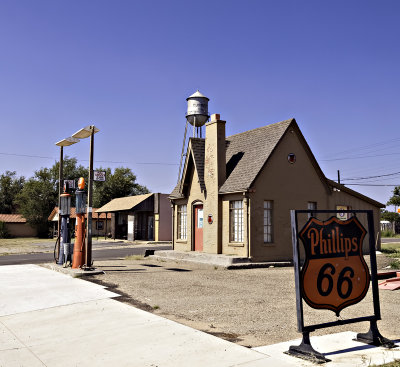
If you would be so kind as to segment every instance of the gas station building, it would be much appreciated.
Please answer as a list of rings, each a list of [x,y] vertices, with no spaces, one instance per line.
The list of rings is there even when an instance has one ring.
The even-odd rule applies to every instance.
[[[169,197],[173,206],[173,246],[176,251],[196,251],[208,253],[232,255],[249,258],[256,261],[278,261],[291,260],[293,256],[290,213],[290,209],[373,210],[377,248],[380,249],[380,210],[384,205],[368,197],[326,178],[315,158],[295,119],[290,119],[227,137],[225,135],[225,122],[216,114],[211,116],[211,121],[205,124],[205,138],[193,137],[189,139],[182,172],[177,185]],[[299,229],[308,220],[306,213],[299,220]],[[359,215],[359,221],[367,228],[366,218]],[[365,253],[368,246],[368,234],[364,241]],[[341,219],[347,219],[348,214],[342,213]]]

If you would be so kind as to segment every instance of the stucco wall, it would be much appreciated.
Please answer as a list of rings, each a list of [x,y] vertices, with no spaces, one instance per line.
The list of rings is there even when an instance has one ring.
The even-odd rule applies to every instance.
[[[193,204],[197,203],[199,204],[204,202],[204,194],[202,193],[200,188],[198,176],[196,171],[190,173],[189,183],[191,183],[188,189],[188,198],[186,199],[175,200],[174,212],[174,226],[175,250],[180,251],[191,251],[193,248],[192,244],[193,238],[192,239],[193,229]],[[177,206],[183,204],[187,204],[187,240],[181,240],[177,238],[178,229],[177,222]]]
[[[295,130],[286,133],[255,182],[255,192],[250,194],[250,256],[257,260],[291,260],[293,256],[291,232],[290,209],[307,209],[308,202],[317,202],[317,209],[336,209],[336,205],[347,205],[354,209],[375,209],[375,231],[379,230],[379,209],[355,197],[342,192],[333,192],[327,188],[321,180]],[[264,243],[263,206],[264,200],[273,200],[273,243]],[[307,219],[307,215],[299,215],[298,227],[300,231]],[[288,153],[295,153],[296,161],[293,165],[287,161]],[[322,220],[329,215],[318,215]],[[368,244],[368,237],[363,244]]]
[[[160,194],[159,209],[158,235],[158,241],[172,241],[172,215],[171,204],[168,198],[168,194]]]
[[[37,230],[29,225],[25,223],[6,223],[6,228],[11,236],[16,237],[36,237],[37,235]]]
[[[374,224],[374,243],[376,244],[376,248],[380,250],[380,209],[349,194],[343,191],[333,191],[329,201],[330,209],[335,209],[337,205],[343,205],[350,206],[354,210],[373,210]],[[357,217],[368,233],[368,226],[366,214],[359,213]],[[364,253],[369,253],[369,232],[364,239],[363,248]]]

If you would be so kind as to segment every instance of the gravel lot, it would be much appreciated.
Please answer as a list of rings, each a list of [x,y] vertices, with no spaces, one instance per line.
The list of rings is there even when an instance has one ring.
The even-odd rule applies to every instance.
[[[279,268],[228,270],[202,265],[151,260],[147,258],[137,258],[136,260],[98,261],[95,266],[104,270],[107,274],[90,277],[91,281],[102,284],[123,295],[120,300],[164,317],[243,345],[252,347],[271,344],[301,337],[297,330],[297,324],[293,267]],[[377,323],[382,335],[391,339],[400,339],[400,290],[398,291],[380,291],[382,320]],[[350,317],[367,316],[373,314],[371,289],[364,300],[358,304],[342,311],[340,317],[345,319]],[[311,309],[304,302],[305,325],[337,320],[333,311]],[[342,331],[366,332],[370,324],[366,322],[319,330],[310,335],[319,335]],[[383,255],[378,255],[378,268],[382,269],[387,266],[390,260]]]

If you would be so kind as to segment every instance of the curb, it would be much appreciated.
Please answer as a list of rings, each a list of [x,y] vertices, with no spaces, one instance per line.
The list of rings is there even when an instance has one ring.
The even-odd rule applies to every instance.
[[[104,274],[104,270],[99,270],[94,268],[93,270],[73,269],[69,267],[67,268],[63,268],[62,266],[52,263],[47,263],[45,264],[40,264],[42,267],[55,271],[68,275],[74,278],[79,278],[93,275]]]

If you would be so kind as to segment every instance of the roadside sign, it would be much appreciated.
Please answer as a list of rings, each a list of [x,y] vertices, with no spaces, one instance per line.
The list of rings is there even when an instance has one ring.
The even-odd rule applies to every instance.
[[[340,312],[344,308],[359,302],[364,298],[369,288],[370,282],[369,269],[363,257],[362,246],[366,231],[356,217],[352,217],[348,220],[344,221],[334,217],[324,222],[312,217],[300,232],[299,236],[304,245],[306,256],[304,265],[301,272],[301,284],[303,298],[310,307],[318,309],[329,309],[335,312],[338,317]]]
[[[321,362],[329,361],[323,354],[313,349],[310,342],[309,333],[319,329],[360,322],[370,321],[370,330],[366,333],[358,333],[356,340],[365,343],[392,348],[396,345],[390,340],[381,335],[377,326],[377,321],[381,319],[377,275],[374,222],[372,210],[291,210],[291,221],[296,298],[297,320],[298,331],[304,335],[301,344],[290,346],[287,353],[299,357]],[[333,310],[338,317],[342,309],[360,302],[365,296],[369,288],[370,282],[372,290],[373,315],[360,316],[352,318],[340,319],[319,324],[305,325],[303,309],[303,300],[312,308]],[[357,215],[365,215],[368,229],[369,241],[369,268],[363,257],[363,241],[367,232],[357,218]],[[298,214],[314,215],[306,223],[300,232],[298,232]],[[299,239],[303,242],[305,253],[304,265],[301,266]],[[330,213],[336,215],[323,222],[317,218],[320,213],[324,215]],[[339,214],[351,218],[346,220],[338,218]]]
[[[106,181],[106,172],[104,171],[94,171],[94,181]]]

